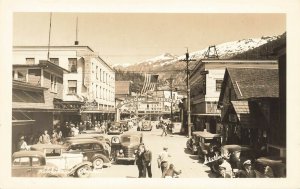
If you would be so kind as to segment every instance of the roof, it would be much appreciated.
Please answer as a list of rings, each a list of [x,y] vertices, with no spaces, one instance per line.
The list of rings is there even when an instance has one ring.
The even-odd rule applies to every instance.
[[[279,98],[279,76],[278,69],[271,69],[249,68],[227,68],[225,75],[228,74],[233,85],[234,90],[238,100],[244,99],[269,97],[272,98]]]
[[[250,112],[248,101],[231,101],[232,104],[237,114],[249,114]]]
[[[225,145],[221,147],[223,148],[221,149],[226,150],[230,152],[241,151],[245,151],[252,150],[252,148],[250,146],[244,145],[230,144],[232,145]]]
[[[47,149],[62,149],[66,148],[65,146],[56,144],[34,144],[36,145],[32,145],[31,148],[32,149],[38,150]]]
[[[196,135],[207,138],[212,138],[222,136],[219,134],[215,134],[205,131],[196,131],[198,132],[193,132],[194,135]]]
[[[42,152],[38,151],[18,151],[17,153],[16,151],[13,155],[13,158],[20,157],[25,157],[23,156],[32,157],[44,157],[44,154]]]
[[[132,82],[130,81],[115,81],[115,94],[118,95],[125,94],[127,95],[128,94],[129,96],[130,92],[130,86]]]

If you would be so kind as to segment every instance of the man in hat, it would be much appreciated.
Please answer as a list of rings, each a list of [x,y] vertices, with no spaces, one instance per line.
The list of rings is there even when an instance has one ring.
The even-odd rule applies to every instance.
[[[159,154],[157,161],[158,165],[158,168],[161,168],[162,174],[163,177],[165,171],[166,171],[168,167],[169,157],[170,157],[172,156],[168,153],[168,149],[167,147],[163,147],[163,151]]]
[[[238,177],[243,178],[256,178],[256,174],[254,170],[252,169],[251,160],[246,160],[243,164],[244,170],[241,170],[238,175]]]

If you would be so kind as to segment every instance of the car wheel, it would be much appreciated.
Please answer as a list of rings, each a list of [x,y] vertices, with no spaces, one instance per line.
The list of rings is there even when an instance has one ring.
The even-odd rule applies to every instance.
[[[104,161],[102,161],[104,160],[100,158],[96,158],[93,162],[93,165],[94,169],[99,169],[103,168]]]
[[[85,165],[81,167],[76,170],[76,176],[80,178],[86,178],[90,176],[91,172],[91,167],[87,165]]]

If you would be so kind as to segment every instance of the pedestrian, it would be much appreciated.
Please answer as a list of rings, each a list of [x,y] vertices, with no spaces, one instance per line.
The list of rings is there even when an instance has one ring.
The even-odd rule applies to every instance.
[[[25,150],[29,150],[30,148],[27,144],[25,140],[25,137],[23,136],[21,136],[18,143],[17,149],[18,151]]]
[[[158,168],[161,168],[162,174],[162,176],[167,169],[168,167],[169,158],[172,156],[168,153],[168,149],[167,147],[163,147],[163,151],[159,154],[157,161],[158,165]]]
[[[138,150],[135,157],[135,161],[138,168],[138,172],[139,172],[138,178],[145,178],[146,176],[146,172],[144,164],[144,154],[145,150],[144,145],[140,145],[138,148]]]
[[[165,133],[165,136],[167,136],[167,126],[164,122],[162,125],[162,129],[163,131],[161,135],[162,137]]]
[[[149,178],[152,178],[151,164],[152,160],[152,153],[148,148],[144,147],[145,150],[144,155],[144,166],[147,172]]]
[[[44,130],[44,133],[40,136],[39,141],[39,143],[46,144],[51,144],[50,136],[49,135],[47,130]]]
[[[162,177],[165,178],[172,178],[176,177],[176,176],[181,174],[182,172],[181,170],[177,171],[174,166],[173,164],[170,164],[169,168],[164,172]]]
[[[53,144],[58,144],[59,135],[58,134],[56,130],[53,130],[53,132],[51,142]]]
[[[238,177],[243,178],[256,178],[256,174],[254,170],[252,169],[251,160],[247,160],[243,163],[244,169],[244,170],[239,171],[238,176]]]

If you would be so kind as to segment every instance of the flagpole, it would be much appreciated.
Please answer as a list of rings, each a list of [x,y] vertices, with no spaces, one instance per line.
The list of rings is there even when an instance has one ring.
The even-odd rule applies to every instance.
[[[50,44],[51,34],[51,30],[52,16],[52,11],[50,14],[50,20],[49,29],[48,44],[47,61],[48,60],[49,62],[50,58]]]

